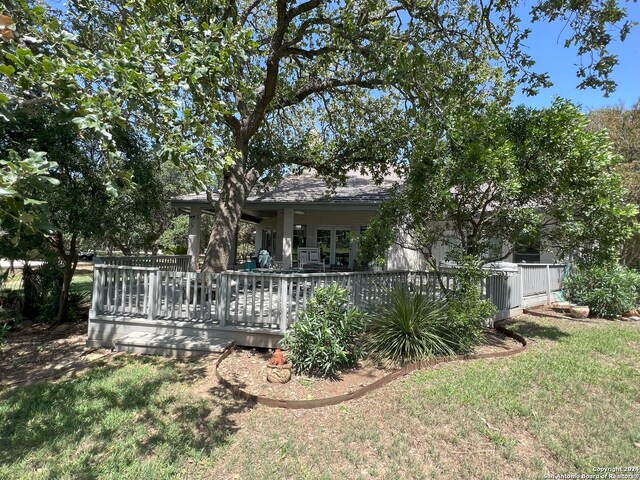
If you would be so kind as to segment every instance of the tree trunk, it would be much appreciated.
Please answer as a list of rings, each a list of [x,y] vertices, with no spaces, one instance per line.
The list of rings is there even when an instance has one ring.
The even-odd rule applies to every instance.
[[[243,206],[251,190],[258,179],[258,172],[253,169],[246,173],[242,164],[238,163],[228,169],[225,173],[219,198],[215,205],[215,209],[213,217],[213,225],[207,248],[204,264],[203,271],[221,272],[228,268],[234,237],[237,231],[241,216]]]
[[[61,243],[60,247],[61,257],[64,262],[64,272],[63,281],[58,304],[58,311],[52,326],[57,326],[66,321],[71,281],[77,265],[76,235],[73,235],[71,241],[69,254],[64,254],[64,249]]]

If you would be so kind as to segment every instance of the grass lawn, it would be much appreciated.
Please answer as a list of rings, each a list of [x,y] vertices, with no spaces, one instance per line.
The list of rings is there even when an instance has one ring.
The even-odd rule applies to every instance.
[[[87,298],[90,298],[92,292],[93,282],[93,271],[91,270],[78,269],[75,273],[72,280],[71,287],[72,290],[87,296]]]
[[[542,478],[545,473],[593,473],[593,467],[634,466],[640,458],[640,324],[599,321],[572,321],[523,316],[511,326],[530,340],[529,350],[515,357],[443,365],[416,373],[351,403],[307,411],[289,411],[250,405],[231,398],[209,379],[211,359],[185,363],[156,358],[121,356],[76,376],[0,393],[0,478],[304,478]]]
[[[72,280],[72,288],[80,293],[91,295],[93,279],[93,273],[92,269],[82,269],[78,268],[75,273]],[[3,290],[18,290],[22,289],[22,269],[16,269],[15,273],[9,276],[6,282],[3,286]]]

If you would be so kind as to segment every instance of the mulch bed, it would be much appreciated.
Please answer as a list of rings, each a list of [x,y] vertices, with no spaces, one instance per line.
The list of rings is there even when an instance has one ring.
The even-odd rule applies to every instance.
[[[221,376],[235,386],[250,394],[267,397],[279,400],[311,400],[338,396],[356,391],[395,371],[394,367],[382,365],[365,359],[359,363],[358,367],[341,371],[336,379],[325,379],[294,374],[290,382],[283,384],[273,384],[266,381],[267,363],[271,355],[268,351],[245,348],[237,348],[225,359],[221,362],[218,371]],[[521,347],[520,343],[513,339],[492,331],[486,331],[484,344],[478,347],[474,353],[479,354],[497,353],[511,350]]]
[[[72,368],[87,364],[110,353],[109,349],[86,348],[87,330],[87,321],[76,323],[64,324],[55,329],[50,329],[48,325],[40,323],[27,324],[21,328],[11,331],[6,338],[6,344],[0,348],[0,391],[4,387],[29,384],[55,375]]]

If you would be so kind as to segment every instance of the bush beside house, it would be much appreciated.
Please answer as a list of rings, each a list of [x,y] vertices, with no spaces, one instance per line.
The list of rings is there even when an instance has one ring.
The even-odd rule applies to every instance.
[[[595,265],[579,266],[564,279],[564,287],[567,292],[571,302],[589,307],[591,316],[606,318],[613,318],[638,307],[640,298],[640,274],[626,267],[616,264],[606,264],[602,265]]]
[[[361,338],[365,325],[365,313],[359,309],[349,305],[349,292],[335,283],[317,289],[296,321],[291,326],[283,340],[283,346],[289,349],[288,358],[298,372],[327,377],[335,377],[341,368],[354,366],[363,354]]]

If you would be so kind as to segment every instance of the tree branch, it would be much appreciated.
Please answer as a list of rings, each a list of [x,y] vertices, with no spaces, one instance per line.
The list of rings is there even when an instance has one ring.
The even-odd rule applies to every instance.
[[[262,1],[263,0],[254,0],[242,13],[240,17],[240,21],[239,23],[242,27],[246,23],[249,17],[253,11]]]
[[[254,109],[250,115],[245,125],[244,138],[248,140],[255,134],[264,118],[265,113],[270,102],[274,98],[277,86],[279,74],[279,62],[281,58],[281,51],[285,35],[290,22],[286,10],[287,4],[287,0],[277,0],[277,18],[276,29],[271,40],[271,51],[266,63],[266,73],[263,92]]]
[[[291,9],[287,15],[287,19],[288,23],[295,18],[302,14],[310,11],[322,4],[322,0],[310,0],[301,4],[296,7]]]
[[[271,110],[276,110],[300,103],[311,95],[321,93],[335,88],[351,86],[372,89],[379,87],[383,84],[382,80],[376,79],[364,80],[360,74],[359,77],[347,79],[330,79],[323,81],[319,81],[311,82],[301,88],[295,93],[293,97],[286,99],[279,99],[275,104]]]

